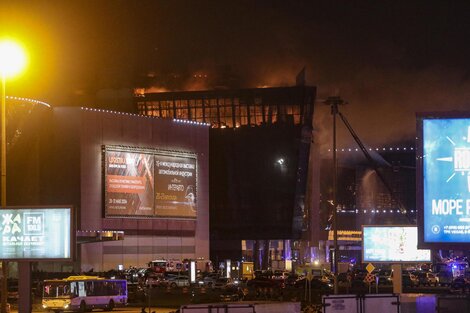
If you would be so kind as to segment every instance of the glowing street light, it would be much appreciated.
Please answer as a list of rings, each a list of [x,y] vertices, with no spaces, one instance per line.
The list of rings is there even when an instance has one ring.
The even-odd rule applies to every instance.
[[[23,49],[16,43],[10,40],[0,40],[0,72],[2,85],[1,102],[1,152],[1,206],[6,208],[6,142],[7,144],[6,135],[6,79],[12,77],[20,72],[25,67],[27,59]],[[3,278],[1,286],[1,311],[2,313],[6,312],[7,294],[7,290],[8,262],[2,262],[2,268]]]
[[[20,72],[26,66],[26,56],[22,47],[10,40],[2,40],[0,43],[0,71],[2,83],[1,110],[1,177],[1,206],[6,207],[6,116],[5,112],[6,108],[6,79],[12,77]]]
[[[26,64],[27,60],[25,53],[21,46],[12,41],[8,40],[0,41],[0,72],[2,76],[2,79],[11,77],[17,74],[22,71]]]

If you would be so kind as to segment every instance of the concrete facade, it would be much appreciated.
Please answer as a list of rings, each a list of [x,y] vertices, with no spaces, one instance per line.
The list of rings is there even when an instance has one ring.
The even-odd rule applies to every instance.
[[[30,133],[26,134],[11,153],[13,159],[9,164],[9,171],[18,173],[24,169],[28,171],[28,175],[12,175],[9,179],[9,197],[11,205],[49,205],[66,204],[73,205],[77,211],[76,228],[83,231],[110,230],[121,230],[125,232],[125,239],[121,241],[91,243],[79,245],[76,251],[77,260],[74,266],[75,270],[87,271],[91,269],[98,271],[117,269],[118,265],[129,266],[146,266],[149,261],[156,258],[179,259],[209,258],[209,133],[208,126],[203,124],[177,122],[169,119],[162,119],[94,109],[58,107],[39,114],[35,121],[31,121]],[[144,217],[105,217],[104,206],[104,171],[103,148],[109,145],[140,149],[153,149],[161,151],[190,153],[197,158],[197,219]],[[44,270],[62,270],[70,268],[69,264],[38,264]],[[18,190],[28,190],[27,196]]]

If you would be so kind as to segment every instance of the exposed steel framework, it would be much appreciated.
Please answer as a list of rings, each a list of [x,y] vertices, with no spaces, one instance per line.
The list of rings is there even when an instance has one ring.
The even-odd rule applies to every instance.
[[[204,123],[210,123],[213,128],[236,128],[242,126],[256,126],[274,124],[280,122],[292,122],[296,125],[312,125],[313,110],[316,88],[304,86],[263,88],[227,90],[193,91],[176,92],[148,93],[136,98],[136,103],[139,114],[147,115],[164,118],[184,119]]]

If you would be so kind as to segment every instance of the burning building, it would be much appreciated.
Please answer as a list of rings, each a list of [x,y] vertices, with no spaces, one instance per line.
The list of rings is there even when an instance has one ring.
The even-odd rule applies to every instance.
[[[211,261],[220,261],[225,259],[254,261],[258,268],[268,268],[275,261],[284,261],[302,257],[305,246],[301,242],[311,242],[317,227],[309,227],[313,218],[310,212],[316,201],[312,186],[315,162],[312,157],[312,125],[316,87],[297,86],[292,87],[146,93],[135,98],[138,114],[178,120],[182,123],[209,123],[211,127],[209,132],[210,152],[210,177],[209,181],[210,199],[210,233]]]

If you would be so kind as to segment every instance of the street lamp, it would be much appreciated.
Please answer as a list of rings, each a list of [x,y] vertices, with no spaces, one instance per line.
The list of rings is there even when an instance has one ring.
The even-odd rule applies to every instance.
[[[1,186],[1,207],[6,207],[6,143],[7,145],[6,136],[6,79],[12,77],[20,72],[26,66],[26,56],[22,48],[14,42],[10,40],[0,40],[0,70],[2,86],[1,101],[1,134],[0,132],[1,140],[1,178],[0,182]],[[1,312],[4,313],[8,310],[6,309],[7,299],[7,286],[8,266],[8,262],[4,261],[2,263],[2,268],[3,278],[1,286]]]
[[[339,250],[338,248],[337,221],[337,168],[336,139],[336,117],[338,113],[338,106],[346,103],[338,96],[327,97],[329,98],[324,102],[331,107],[331,113],[333,117],[333,144],[332,151],[333,173],[333,209],[332,213],[333,221],[333,230],[334,252],[333,256],[334,290],[334,294],[338,294],[338,258]]]
[[[1,182],[1,206],[6,207],[6,113],[5,115],[6,107],[6,79],[19,73],[26,65],[26,57],[22,48],[14,42],[9,40],[0,41],[0,69],[2,84],[1,109]]]

